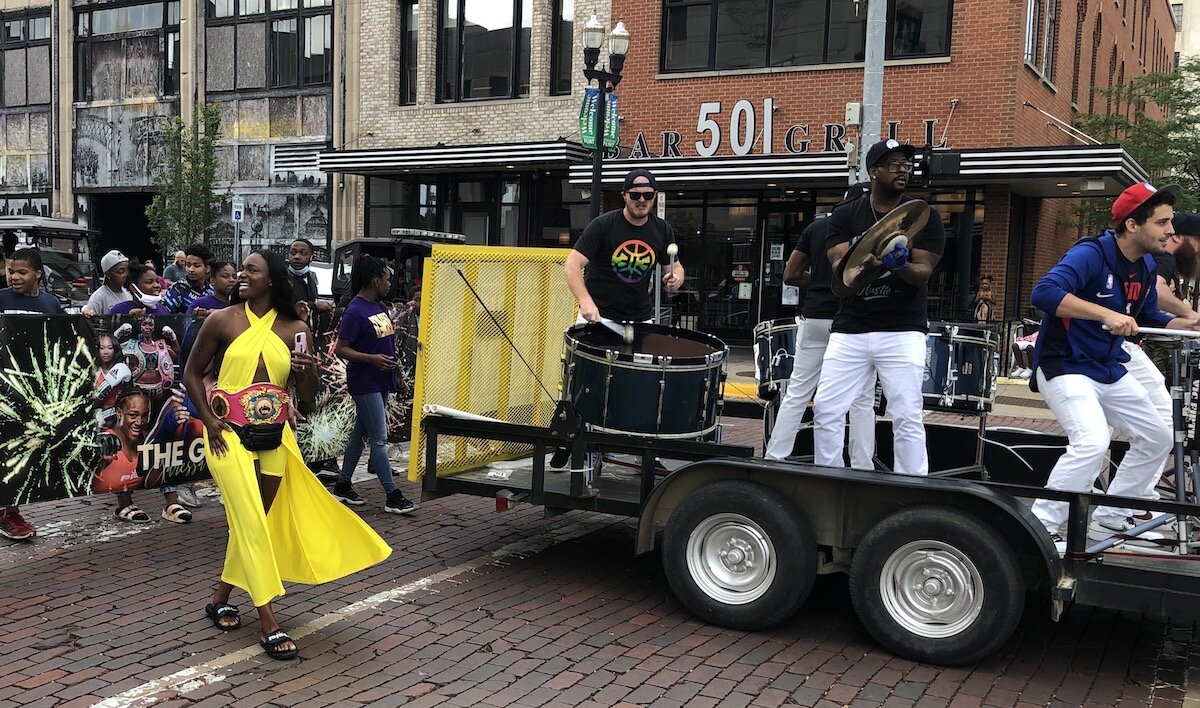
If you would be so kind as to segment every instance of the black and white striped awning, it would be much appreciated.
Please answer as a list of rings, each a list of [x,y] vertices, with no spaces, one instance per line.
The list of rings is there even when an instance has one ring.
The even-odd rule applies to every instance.
[[[940,154],[958,154],[959,168],[952,174],[937,174],[932,177],[932,184],[948,187],[1006,183],[1016,193],[1031,196],[1099,196],[1117,193],[1130,184],[1148,179],[1147,173],[1121,145],[1076,145],[936,151]],[[673,188],[729,188],[787,186],[817,187],[845,185],[848,174],[846,152],[739,156],[623,159],[608,160],[602,166],[602,182],[606,187],[619,186],[628,170],[641,167],[650,170],[659,182]],[[592,165],[575,165],[570,168],[570,183],[582,187],[591,185]],[[926,171],[918,152],[918,175]]]
[[[566,141],[475,145],[443,145],[357,150],[330,150],[318,154],[318,166],[321,171],[366,175],[436,173],[447,171],[562,168],[590,159],[590,153],[578,144]]]

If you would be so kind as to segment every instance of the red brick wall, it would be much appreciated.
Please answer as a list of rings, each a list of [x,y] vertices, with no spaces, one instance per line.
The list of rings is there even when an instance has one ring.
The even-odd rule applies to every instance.
[[[992,290],[997,299],[994,317],[1001,320],[1006,318],[1004,294],[1007,290],[1007,247],[1009,235],[1009,213],[1011,202],[1011,195],[1007,186],[999,185],[989,185],[982,190],[985,210],[980,260],[980,276],[986,275],[992,277]]]
[[[950,148],[1070,144],[1070,140],[1037,112],[1021,106],[1027,99],[1067,122],[1072,122],[1072,77],[1076,67],[1076,27],[1080,26],[1078,0],[1059,0],[1059,28],[1053,89],[1024,63],[1025,1],[961,0],[954,4],[950,62],[887,67],[885,72],[883,122],[900,119],[899,139],[917,144],[924,144],[923,118],[939,118],[935,134],[940,138],[953,98],[960,99],[948,133]],[[731,154],[728,138],[730,114],[736,101],[747,98],[755,107],[761,131],[764,97],[775,99],[773,152],[783,153],[786,129],[795,124],[809,123],[814,152],[820,150],[823,123],[843,123],[845,103],[861,100],[861,67],[812,71],[706,74],[685,79],[659,74],[662,2],[613,0],[613,18],[623,19],[634,36],[620,85],[623,143],[630,143],[639,132],[645,133],[650,151],[657,155],[662,149],[661,131],[674,129],[683,133],[683,155],[695,156],[696,127],[699,105],[708,100],[722,103],[718,121],[724,134],[719,154]],[[1097,55],[1097,84],[1107,85],[1110,53],[1116,44],[1118,69],[1124,60],[1126,79],[1153,69],[1158,47],[1165,47],[1166,57],[1173,51],[1174,33],[1166,0],[1087,0],[1080,37],[1080,105],[1086,110],[1091,64],[1091,22],[1099,12],[1102,28]],[[1148,8],[1146,67],[1140,63],[1143,15]],[[763,152],[758,142],[751,154]],[[1128,6],[1123,17],[1120,2]]]

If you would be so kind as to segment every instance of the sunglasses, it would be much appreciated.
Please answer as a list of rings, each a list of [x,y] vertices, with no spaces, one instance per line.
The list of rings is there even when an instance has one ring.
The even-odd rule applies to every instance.
[[[635,201],[650,201],[654,199],[657,193],[653,191],[645,192],[634,192],[630,191],[625,193],[629,198]]]

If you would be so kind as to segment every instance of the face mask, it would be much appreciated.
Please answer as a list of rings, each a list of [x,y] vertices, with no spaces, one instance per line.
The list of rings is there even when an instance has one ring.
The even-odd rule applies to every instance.
[[[310,266],[306,266],[301,269],[296,269],[289,265],[288,270],[293,276],[302,277],[307,275],[310,271]]]
[[[135,298],[148,308],[155,308],[162,300],[162,295],[154,295],[144,294],[135,286],[131,286],[131,290]]]

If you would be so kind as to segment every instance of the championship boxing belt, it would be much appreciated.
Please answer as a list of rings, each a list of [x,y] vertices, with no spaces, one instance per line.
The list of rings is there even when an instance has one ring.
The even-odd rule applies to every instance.
[[[264,451],[278,448],[282,443],[282,431],[290,416],[290,393],[285,389],[270,383],[259,383],[235,392],[226,392],[214,388],[209,394],[209,402],[214,414],[232,427],[248,451]]]

